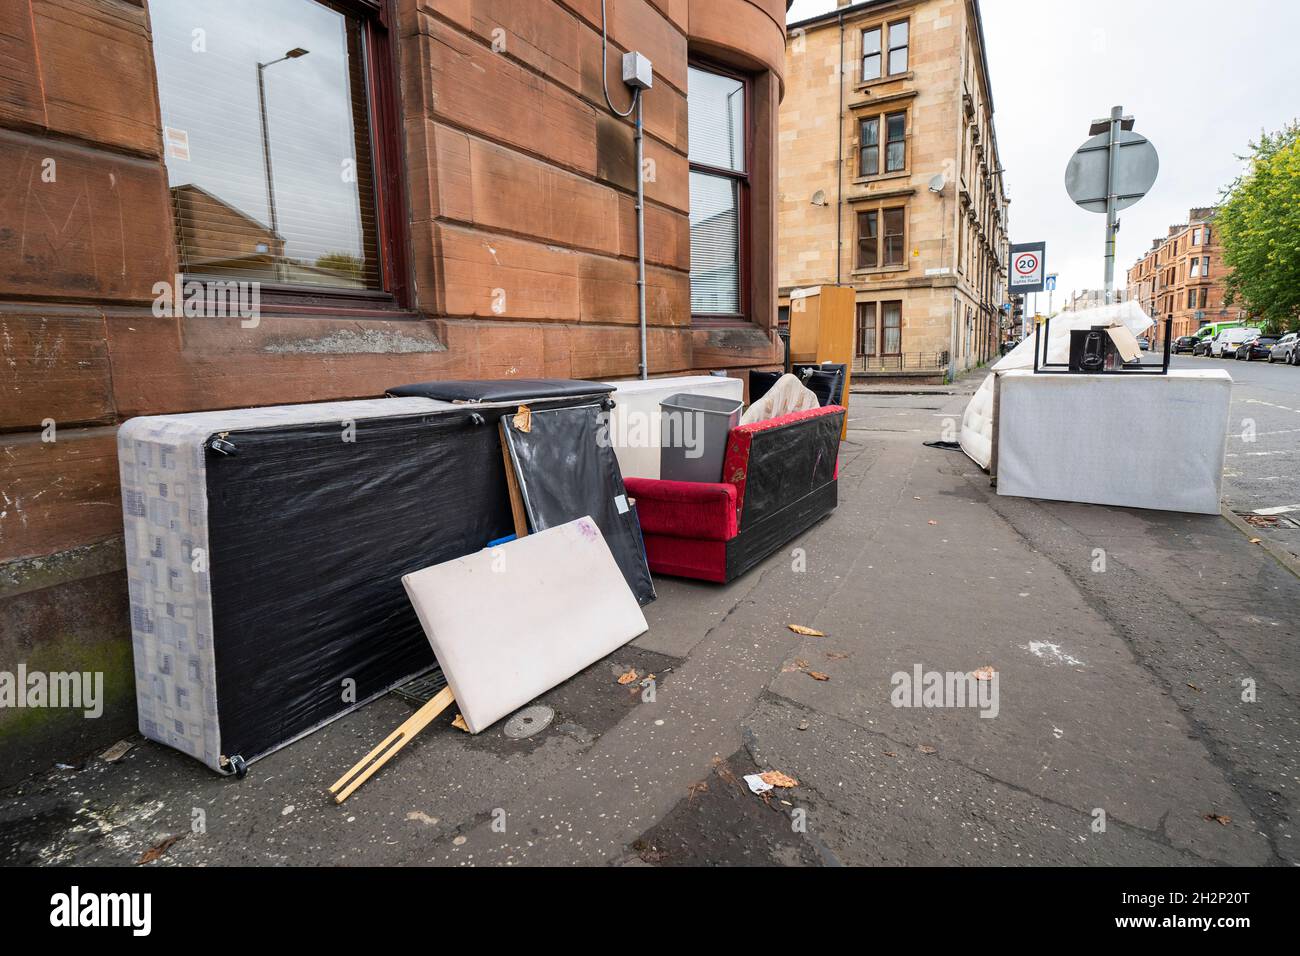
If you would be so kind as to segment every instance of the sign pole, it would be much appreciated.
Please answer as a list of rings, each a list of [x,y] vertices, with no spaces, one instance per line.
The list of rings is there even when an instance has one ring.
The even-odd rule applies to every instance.
[[[1114,106],[1111,112],[1107,149],[1106,210],[1105,281],[1105,301],[1107,305],[1113,304],[1114,293],[1115,243],[1117,216],[1116,176],[1120,134],[1123,111],[1122,106]]]

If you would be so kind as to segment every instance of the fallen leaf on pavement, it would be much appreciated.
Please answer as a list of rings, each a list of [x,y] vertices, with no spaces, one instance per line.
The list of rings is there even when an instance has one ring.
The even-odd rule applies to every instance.
[[[938,524],[937,520],[932,519],[928,521],[928,524],[932,526],[936,526]]]
[[[796,659],[794,663],[798,669],[806,669],[809,665],[809,661],[802,659]]]
[[[1254,544],[1260,544],[1262,539],[1256,537],[1250,539],[1248,543]]]
[[[183,838],[183,835],[173,835],[163,840],[159,843],[144,852],[139,859],[138,864],[143,865],[153,862],[160,858],[176,843]]]
[[[997,671],[991,666],[987,665],[976,669],[971,675],[978,681],[984,681],[991,680]]]
[[[626,685],[638,679],[638,675],[635,669],[630,669],[620,676],[617,681],[621,685]]]
[[[919,751],[924,754],[933,754],[937,753],[937,749],[932,746],[923,744],[918,747]]]
[[[452,726],[466,732],[470,732],[470,730],[462,715],[458,713],[452,722]]]
[[[793,788],[799,785],[796,779],[780,771],[768,771],[760,774],[761,779],[770,786],[784,788]]]
[[[830,679],[828,674],[810,670],[805,672],[816,681],[827,681]]]
[[[850,655],[847,653],[831,651],[825,655],[828,659],[835,660],[843,660],[848,659]]]
[[[898,753],[891,751],[886,751],[882,753],[888,757],[896,757]]]
[[[1231,824],[1232,820],[1231,816],[1208,813],[1203,815],[1203,820],[1216,822],[1223,826],[1227,826]]]
[[[1186,686],[1190,688],[1199,692],[1201,690],[1198,686],[1193,683],[1188,682]]]
[[[796,624],[789,624],[788,627],[794,633],[806,636],[824,637],[825,635],[822,631]]]
[[[100,759],[110,763],[115,763],[123,758],[127,752],[132,748],[133,742],[126,740],[121,740],[100,754]]]

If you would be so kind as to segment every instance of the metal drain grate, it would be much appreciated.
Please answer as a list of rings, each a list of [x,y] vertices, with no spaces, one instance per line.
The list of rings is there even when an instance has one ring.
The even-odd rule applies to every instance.
[[[1251,512],[1239,512],[1234,512],[1251,526],[1258,528],[1294,530],[1300,529],[1300,521],[1288,514],[1262,515]]]
[[[422,706],[448,685],[440,667],[435,665],[432,669],[395,688],[390,692],[410,703]]]

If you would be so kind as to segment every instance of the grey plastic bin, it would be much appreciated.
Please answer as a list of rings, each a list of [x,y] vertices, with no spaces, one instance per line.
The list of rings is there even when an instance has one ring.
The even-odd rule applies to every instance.
[[[681,393],[669,397],[660,403],[661,417],[660,477],[664,480],[716,483],[720,481],[728,434],[740,422],[743,406],[743,401],[708,395],[697,395]]]

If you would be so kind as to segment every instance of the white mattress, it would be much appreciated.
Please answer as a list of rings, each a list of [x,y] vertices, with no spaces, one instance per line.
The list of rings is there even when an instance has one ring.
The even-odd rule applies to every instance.
[[[598,528],[589,516],[402,576],[403,583],[470,731],[476,734],[644,632],[648,624]]]
[[[722,398],[742,400],[745,384],[738,378],[704,375],[607,382],[617,387],[612,396],[615,406],[610,418],[610,435],[623,477],[660,478],[661,402],[674,394],[711,395]]]
[[[1172,370],[1166,375],[1116,375],[1034,374],[1031,369],[1001,372],[998,411],[998,494],[1191,513],[1218,514],[1232,381],[1226,370]]]

